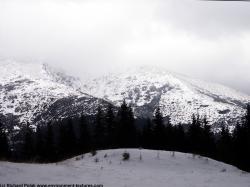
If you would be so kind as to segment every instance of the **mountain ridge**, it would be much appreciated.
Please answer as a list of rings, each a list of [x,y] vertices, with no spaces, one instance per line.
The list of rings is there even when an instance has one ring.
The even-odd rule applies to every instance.
[[[103,98],[114,103],[115,105],[119,105],[124,99],[134,108],[137,116],[151,117],[150,114],[152,114],[157,106],[161,108],[164,116],[169,116],[173,124],[183,123],[189,123],[191,119],[192,114],[197,113],[201,115],[206,115],[211,123],[220,123],[223,119],[227,122],[231,122],[240,117],[244,111],[245,104],[250,102],[250,96],[239,92],[235,90],[219,84],[205,82],[197,79],[193,79],[183,75],[158,68],[152,67],[137,67],[118,74],[112,74],[91,80],[83,84],[83,91],[96,97]]]
[[[73,117],[79,115],[94,115],[98,105],[103,105],[107,106],[108,102],[81,92],[77,86],[79,80],[60,72],[53,72],[47,65],[41,64],[31,64],[8,61],[1,66],[0,75],[0,112],[5,121],[16,124],[29,122],[40,123],[52,120],[68,117]]]
[[[38,123],[51,120],[82,115],[94,115],[98,106],[100,105],[105,107],[111,103],[114,107],[118,107],[124,99],[133,109],[137,118],[144,118],[151,117],[157,106],[161,108],[164,117],[169,118],[174,125],[180,123],[189,123],[193,114],[206,115],[210,124],[219,124],[223,121],[230,124],[240,119],[243,115],[245,111],[245,104],[250,102],[250,96],[247,95],[222,85],[190,78],[180,74],[168,71],[162,68],[152,67],[141,67],[131,68],[122,72],[113,73],[85,81],[81,81],[79,78],[71,76],[46,64],[22,63],[14,61],[1,61],[0,76],[0,113],[5,117],[7,121],[24,122],[33,122]]]

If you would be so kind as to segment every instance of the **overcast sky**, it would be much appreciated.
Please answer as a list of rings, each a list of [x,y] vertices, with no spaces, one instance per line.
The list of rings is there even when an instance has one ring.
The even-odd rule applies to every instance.
[[[0,0],[0,58],[9,58],[23,61],[44,62],[57,66],[61,66],[70,73],[82,77],[100,75],[107,72],[135,65],[153,65],[162,66],[169,70],[195,77],[225,84],[250,94],[250,2],[229,2],[186,0]]]

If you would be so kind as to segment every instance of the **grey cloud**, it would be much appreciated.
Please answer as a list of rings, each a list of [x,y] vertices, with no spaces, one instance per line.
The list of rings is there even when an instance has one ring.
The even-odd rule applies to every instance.
[[[0,58],[12,58],[23,61],[46,62],[56,66],[60,66],[70,73],[85,78],[91,76],[97,76],[110,71],[115,71],[130,66],[147,64],[162,66],[167,69],[199,78],[222,83],[244,91],[250,94],[249,82],[250,56],[249,52],[250,38],[250,2],[224,2],[189,0],[139,0],[135,1],[129,0],[92,0],[39,0],[35,1],[29,0],[1,0],[0,5]]]

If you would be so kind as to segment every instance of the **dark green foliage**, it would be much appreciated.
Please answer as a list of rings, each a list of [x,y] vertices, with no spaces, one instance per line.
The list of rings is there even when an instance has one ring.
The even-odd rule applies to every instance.
[[[174,132],[173,139],[174,144],[173,146],[173,150],[177,150],[182,152],[186,152],[187,148],[186,140],[187,138],[186,139],[186,134],[182,125],[180,124],[178,125],[173,127]]]
[[[216,146],[215,143],[215,139],[214,135],[211,130],[211,126],[207,124],[209,123],[208,122],[206,116],[205,116],[202,122],[203,122],[202,135],[202,143],[201,141],[202,145],[201,154],[206,155],[212,157],[216,156],[215,155]]]
[[[228,125],[222,123],[220,133],[216,133],[212,132],[211,127],[208,123],[206,116],[202,118],[198,115],[193,115],[191,124],[185,125],[181,124],[173,126],[168,117],[164,119],[159,107],[155,111],[153,119],[135,119],[132,108],[124,101],[116,113],[111,105],[105,110],[99,107],[96,115],[92,117],[81,116],[75,119],[70,118],[58,121],[54,121],[45,125],[37,126],[36,133],[32,130],[29,123],[17,134],[16,142],[12,145],[13,150],[10,155],[6,130],[0,122],[0,158],[18,161],[54,162],[65,159],[75,155],[90,152],[91,150],[117,148],[137,148],[141,147],[151,149],[187,152],[202,155],[232,164],[246,171],[250,171],[250,106],[247,106],[246,114],[233,131],[229,133]],[[124,152],[123,159],[129,160],[129,154]],[[134,124],[139,124],[140,128],[136,128]],[[97,151],[92,151],[93,156]]]
[[[90,139],[91,139],[89,132],[87,120],[84,118],[86,117],[82,115],[80,118],[79,123],[78,129],[79,131],[78,130],[79,133],[77,141],[78,148],[78,152],[80,153],[82,152],[86,152],[90,150],[92,144]]]
[[[161,113],[160,108],[158,107],[155,112],[153,122],[154,123],[153,128],[153,132],[154,136],[153,139],[156,150],[157,149],[163,150],[165,146],[165,127],[163,121],[163,117]]]
[[[3,126],[2,122],[0,120],[0,159],[7,159],[10,155],[9,145],[8,142],[6,130]]]
[[[151,119],[148,118],[146,123],[143,128],[142,135],[142,147],[144,148],[151,149],[155,146],[154,145],[152,141],[154,137],[153,138],[154,134],[153,129],[153,124],[151,120]]]
[[[245,170],[250,170],[250,105],[248,105],[247,108],[246,114],[243,119],[241,124],[239,124],[237,125],[233,135],[234,151],[234,162],[241,168]]]
[[[106,129],[107,131],[106,124],[104,118],[104,114],[100,106],[99,106],[97,110],[96,118],[95,121],[94,138],[94,142],[96,149],[102,149],[106,143],[107,139],[106,138]]]
[[[136,140],[136,131],[134,123],[134,116],[132,108],[126,104],[125,100],[124,100],[118,112],[117,120],[118,122],[117,138],[117,142],[119,147],[135,147],[137,141]]]
[[[188,147],[190,152],[198,154],[201,152],[202,148],[203,145],[201,144],[202,138],[202,130],[201,123],[199,115],[195,116],[194,114],[192,117],[192,122],[189,126],[188,132],[187,132],[189,142],[189,146]]]
[[[61,136],[62,140],[64,143],[63,148],[64,146],[65,151],[65,155],[68,156],[69,156],[73,155],[76,151],[76,139],[75,132],[73,126],[73,122],[71,118],[69,118],[66,120],[66,124],[63,124],[62,128],[63,128]]]
[[[47,130],[45,144],[45,150],[44,148],[45,152],[45,157],[47,162],[52,162],[56,160],[56,156],[55,143],[54,136],[53,127],[50,121],[47,125]]]
[[[23,154],[22,152],[24,160],[31,161],[32,157],[33,159],[34,154],[33,137],[33,132],[30,126],[29,122],[27,122],[27,123],[23,130],[24,131],[24,135],[23,150]]]
[[[232,138],[229,132],[229,130],[227,126],[223,124],[221,130],[219,139],[217,143],[217,147],[218,153],[217,152],[218,158],[218,159],[222,160],[228,163],[230,163],[232,154]]]
[[[106,111],[105,119],[107,130],[107,146],[108,144],[110,148],[112,148],[116,147],[116,143],[115,143],[117,139],[116,135],[117,129],[116,121],[115,120],[115,116],[112,105],[109,105],[108,108],[107,113]]]
[[[38,125],[36,130],[35,137],[35,153],[36,157],[35,160],[40,161],[41,161],[45,153],[45,149],[44,136],[42,132],[42,127],[39,125]]]
[[[122,159],[125,161],[128,161],[130,158],[130,154],[128,152],[124,152],[122,155]]]
[[[91,153],[92,156],[94,156],[98,153],[97,152],[96,150],[92,150]]]

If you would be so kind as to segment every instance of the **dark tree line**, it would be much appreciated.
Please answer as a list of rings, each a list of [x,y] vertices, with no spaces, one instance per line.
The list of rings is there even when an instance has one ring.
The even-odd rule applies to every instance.
[[[223,124],[220,132],[216,133],[212,132],[211,127],[208,123],[206,116],[193,115],[190,124],[186,124],[172,125],[169,118],[163,118],[160,108],[156,109],[153,119],[135,119],[132,108],[124,101],[116,113],[111,105],[105,111],[99,106],[97,113],[94,117],[85,116],[83,115],[78,118],[71,119],[71,118],[50,122],[36,127],[35,131],[28,122],[20,131],[16,136],[15,143],[10,146],[10,141],[8,141],[8,133],[0,121],[0,159],[5,160],[35,162],[56,162],[80,154],[100,149],[127,148],[136,148],[140,147],[150,149],[176,151],[186,152],[205,156],[231,164],[236,166],[243,170],[250,171],[250,106],[247,106],[247,112],[242,121],[238,123],[233,132],[229,132],[227,125]]]

